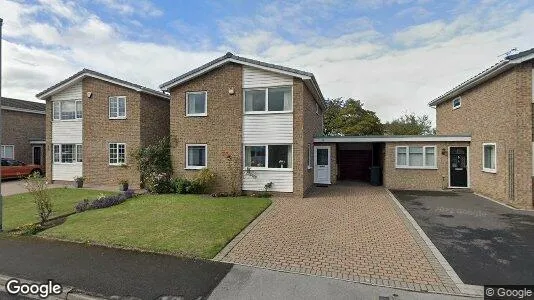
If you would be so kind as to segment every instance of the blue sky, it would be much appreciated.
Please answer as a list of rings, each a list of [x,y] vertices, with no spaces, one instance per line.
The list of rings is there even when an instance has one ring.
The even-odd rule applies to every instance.
[[[277,1],[207,1],[87,0],[73,1],[51,0],[29,1],[0,0],[0,17],[4,18],[3,96],[34,100],[37,92],[85,67],[155,88],[163,82],[230,51],[240,55],[314,72],[325,97],[350,97],[362,100],[367,108],[375,110],[382,119],[389,120],[404,112],[425,113],[434,118],[434,112],[426,103],[455,85],[502,59],[499,55],[515,47],[524,50],[534,47],[534,2],[526,0],[506,1],[483,0],[479,1],[453,0],[361,0],[347,1],[325,0]]]

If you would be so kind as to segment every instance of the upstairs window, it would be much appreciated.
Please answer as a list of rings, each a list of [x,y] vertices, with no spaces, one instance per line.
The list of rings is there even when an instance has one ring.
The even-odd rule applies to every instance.
[[[271,87],[269,88],[247,89],[244,90],[244,98],[245,113],[253,114],[256,113],[281,112],[292,112],[292,87]]]
[[[81,100],[63,100],[59,101],[53,101],[53,120],[71,120],[80,119],[83,117],[82,102]]]
[[[396,146],[396,168],[437,168],[436,155],[436,146]]]
[[[109,97],[109,119],[125,119],[126,117],[126,97],[122,96],[115,96],[113,97]]]
[[[203,91],[204,92],[186,92],[186,116],[207,116],[207,92]]]
[[[453,107],[453,109],[456,109],[461,107],[461,99],[462,98],[458,97],[454,99],[453,99],[452,103]]]

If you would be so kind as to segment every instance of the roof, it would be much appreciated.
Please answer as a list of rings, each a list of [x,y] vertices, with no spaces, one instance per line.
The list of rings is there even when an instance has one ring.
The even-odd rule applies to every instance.
[[[235,55],[228,51],[226,54],[211,61],[199,67],[185,73],[160,85],[160,89],[167,91],[173,87],[188,81],[224,64],[231,62],[239,64],[246,65],[274,72],[300,78],[303,79],[312,92],[317,102],[324,108],[324,98],[317,83],[313,73],[308,72],[283,66],[264,62],[243,57]]]
[[[521,63],[534,59],[534,48],[513,55],[509,55],[504,59],[483,71],[463,82],[440,96],[429,102],[428,106],[435,106],[451,99],[457,97],[466,91],[498,75]]]
[[[26,112],[43,114],[45,113],[46,105],[43,103],[18,99],[2,97],[1,100],[1,107],[2,109],[18,111]]]
[[[156,96],[163,98],[168,99],[170,98],[168,94],[145,87],[137,84],[114,77],[101,73],[88,69],[84,68],[79,72],[52,86],[41,92],[36,95],[36,97],[43,100],[56,93],[86,77],[91,77],[99,79],[141,92],[147,93]]]
[[[346,143],[355,142],[425,142],[471,142],[471,135],[368,135],[366,136],[319,136],[314,138],[314,142],[330,142],[339,143],[348,142]]]

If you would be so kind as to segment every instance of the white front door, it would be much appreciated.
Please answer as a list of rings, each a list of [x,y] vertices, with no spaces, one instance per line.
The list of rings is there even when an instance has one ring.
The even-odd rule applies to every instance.
[[[315,146],[314,149],[314,178],[314,182],[318,184],[331,184],[330,177],[330,146]]]

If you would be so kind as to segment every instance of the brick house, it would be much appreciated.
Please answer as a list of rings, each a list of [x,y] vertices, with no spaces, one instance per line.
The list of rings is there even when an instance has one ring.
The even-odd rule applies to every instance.
[[[2,97],[1,101],[2,117],[2,137],[1,154],[2,158],[6,158],[18,160],[28,164],[44,165],[45,117],[45,104],[41,103],[10,98]]]
[[[193,177],[201,168],[208,167],[217,175],[216,191],[228,191],[232,189],[250,191],[261,191],[268,182],[273,182],[271,190],[279,192],[291,192],[297,195],[304,195],[313,184],[314,173],[310,165],[313,137],[322,133],[322,117],[324,106],[324,100],[315,78],[311,73],[249,59],[229,53],[191,71],[162,84],[160,88],[170,93],[171,99],[170,132],[172,144],[172,157],[174,174],[179,177]]]
[[[159,139],[169,135],[169,95],[126,81],[87,69],[83,70],[41,92],[36,97],[46,101],[46,172],[48,181],[71,181],[78,176],[83,176],[87,184],[100,185],[118,184],[119,180],[128,180],[131,186],[138,187],[140,183],[140,176],[135,162],[131,155],[133,150],[149,145]]]

